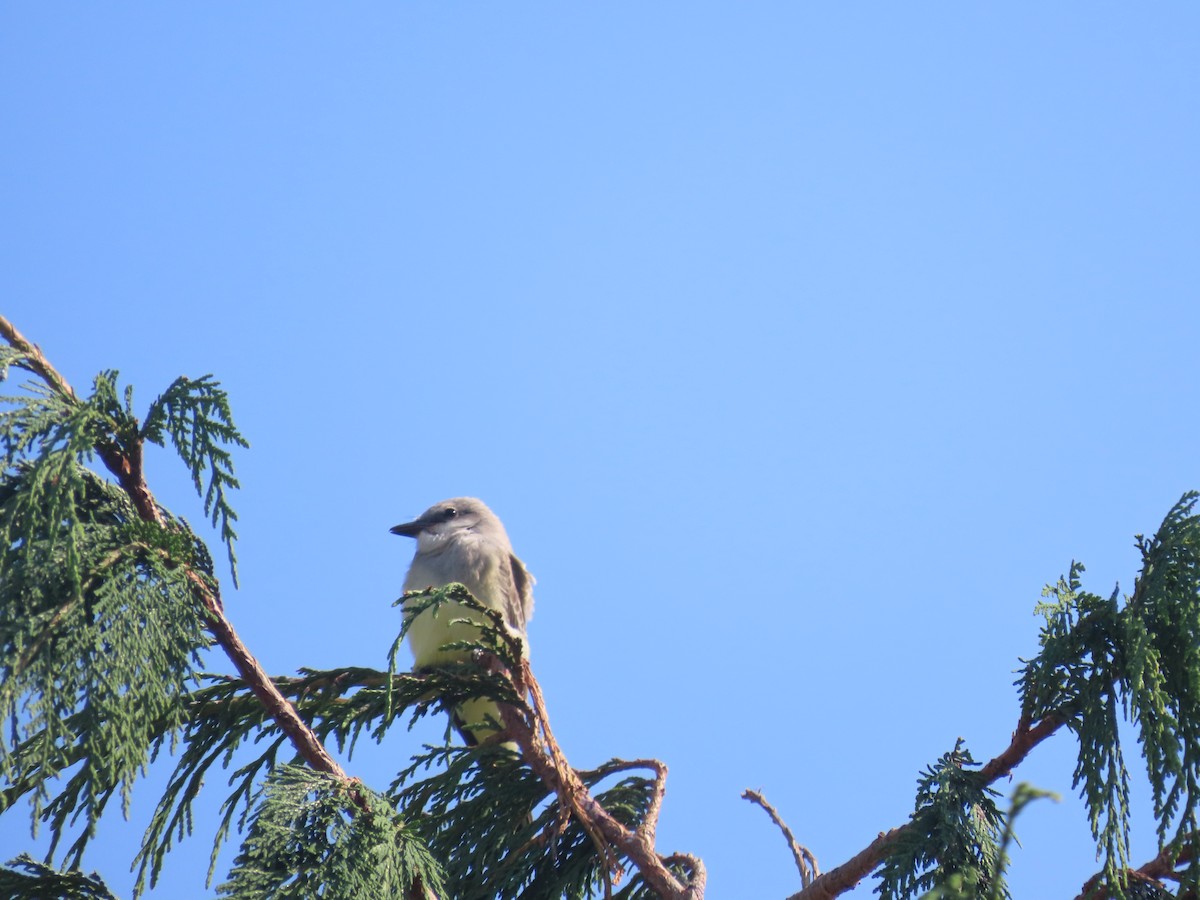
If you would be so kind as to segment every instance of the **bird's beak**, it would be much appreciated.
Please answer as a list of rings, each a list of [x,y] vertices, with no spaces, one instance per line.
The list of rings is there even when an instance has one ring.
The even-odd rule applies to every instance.
[[[417,538],[425,523],[422,519],[418,519],[411,522],[394,526],[389,530],[392,534]]]

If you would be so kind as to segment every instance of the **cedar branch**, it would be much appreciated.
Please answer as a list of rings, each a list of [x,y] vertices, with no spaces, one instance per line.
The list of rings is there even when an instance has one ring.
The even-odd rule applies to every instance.
[[[849,860],[817,877],[811,884],[791,896],[787,900],[830,900],[852,889],[883,862],[891,848],[912,830],[912,824],[908,823],[880,834],[865,848]],[[1009,746],[1004,751],[984,765],[977,774],[983,784],[989,785],[1007,775],[1028,756],[1032,749],[1056,732],[1067,721],[1064,716],[1052,713],[1033,724],[1022,714]]]
[[[300,754],[313,769],[330,774],[349,786],[351,780],[300,716],[294,705],[286,699],[240,638],[224,612],[219,590],[199,573],[189,568],[188,578],[206,613],[206,627],[233,663],[238,672]],[[108,440],[95,446],[98,454],[129,496],[141,519],[160,525],[164,524],[160,510],[145,480],[142,465],[142,441],[137,437],[128,449]],[[63,398],[76,405],[80,402],[68,382],[54,368],[36,345],[29,341],[4,317],[0,315],[0,334],[25,357],[16,364],[37,375]],[[358,803],[365,810],[365,802],[356,791],[352,791]]]

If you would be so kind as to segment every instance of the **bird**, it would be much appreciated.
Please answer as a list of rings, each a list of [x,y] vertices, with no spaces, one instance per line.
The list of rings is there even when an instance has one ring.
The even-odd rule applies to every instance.
[[[505,627],[520,638],[523,659],[528,657],[527,625],[533,614],[533,577],[514,552],[502,522],[481,500],[471,497],[456,497],[436,503],[412,521],[392,527],[390,533],[416,539],[417,547],[403,585],[405,593],[461,582],[481,604],[503,615]],[[470,651],[446,648],[447,643],[479,640],[479,629],[456,620],[465,619],[482,623],[482,615],[453,601],[438,608],[423,610],[409,626],[408,641],[414,660],[414,670],[469,660]],[[452,711],[455,725],[468,744],[475,745],[486,740],[502,720],[496,702],[481,699],[468,701]],[[515,750],[515,744],[505,743],[508,748]]]

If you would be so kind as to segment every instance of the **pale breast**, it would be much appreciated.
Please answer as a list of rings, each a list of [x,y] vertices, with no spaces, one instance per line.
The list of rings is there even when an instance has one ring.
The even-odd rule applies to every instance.
[[[506,591],[511,592],[513,588],[500,583],[506,571],[499,563],[501,559],[507,559],[507,552],[480,540],[456,541],[454,545],[435,555],[418,554],[414,559],[404,583],[405,592],[456,583],[462,583],[483,605],[504,612],[506,604]],[[445,651],[439,648],[450,642],[478,640],[479,631],[466,623],[453,624],[455,620],[466,618],[479,622],[479,615],[456,603],[442,605],[435,616],[431,609],[423,613],[411,625],[408,635],[416,666],[421,667],[465,658],[463,651]]]

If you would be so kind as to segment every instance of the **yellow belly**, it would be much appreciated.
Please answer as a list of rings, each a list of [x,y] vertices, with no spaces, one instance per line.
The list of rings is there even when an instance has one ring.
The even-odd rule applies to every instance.
[[[446,603],[437,608],[424,611],[414,620],[408,632],[409,644],[413,654],[415,669],[469,660],[469,652],[461,649],[443,650],[445,644],[463,641],[479,642],[480,628],[459,620],[468,619],[473,622],[480,622],[481,618],[476,612],[456,603]],[[460,725],[477,725],[469,731],[476,744],[482,741],[498,728],[482,724],[492,722],[503,723],[498,706],[492,701],[481,699],[468,701],[454,709],[454,716]],[[516,744],[506,743],[506,747],[516,752]]]
[[[461,650],[442,650],[445,644],[466,641],[479,642],[481,633],[478,627],[457,620],[468,619],[474,622],[481,622],[479,615],[458,603],[446,603],[435,609],[429,609],[420,614],[409,628],[408,637],[414,660],[414,666],[418,668],[469,659],[469,652]]]

